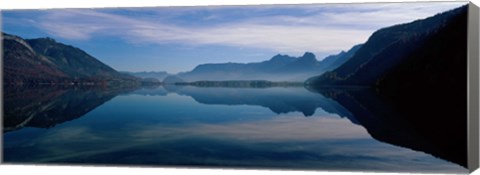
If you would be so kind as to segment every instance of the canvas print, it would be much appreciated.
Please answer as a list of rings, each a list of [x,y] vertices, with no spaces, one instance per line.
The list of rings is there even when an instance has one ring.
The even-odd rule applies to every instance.
[[[467,173],[467,24],[468,2],[451,2],[270,5],[69,9],[25,10],[2,10],[3,135],[3,162],[9,164],[27,164],[234,168],[354,171]]]

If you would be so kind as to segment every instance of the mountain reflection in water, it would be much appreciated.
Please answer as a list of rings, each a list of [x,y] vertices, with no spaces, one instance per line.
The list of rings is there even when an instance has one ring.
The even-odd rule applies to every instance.
[[[202,88],[191,86],[173,86],[135,89],[32,88],[22,89],[6,89],[4,105],[4,161],[10,163],[52,163],[138,165],[236,167],[345,170],[448,172],[468,172],[462,159],[463,144],[459,143],[454,146],[447,144],[453,138],[430,138],[429,134],[419,133],[414,122],[401,117],[404,112],[390,106],[370,90],[348,89],[328,89],[316,90],[299,87],[247,88],[228,88],[216,87]]]

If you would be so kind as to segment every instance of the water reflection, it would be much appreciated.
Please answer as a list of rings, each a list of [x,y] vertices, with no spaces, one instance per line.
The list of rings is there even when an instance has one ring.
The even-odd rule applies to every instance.
[[[353,120],[352,114],[336,102],[326,98],[320,94],[314,94],[303,88],[294,87],[286,88],[279,87],[267,88],[227,88],[217,87],[201,88],[190,86],[178,86],[182,88],[177,88],[173,91],[161,88],[153,89],[140,89],[134,92],[134,94],[147,95],[157,95],[164,96],[168,93],[177,93],[175,94],[190,96],[196,101],[203,104],[218,105],[245,105],[260,106],[268,108],[273,112],[277,114],[280,114],[292,112],[300,112],[305,116],[312,116],[317,108],[320,108],[327,112],[337,114],[343,117],[347,117]]]
[[[121,93],[126,93],[131,91],[134,89],[108,89],[96,87],[84,88],[77,88],[53,86],[44,86],[33,88],[25,87],[4,87],[4,113],[3,118],[4,124],[3,131],[7,132],[25,127],[35,127],[46,128],[53,127],[58,124],[75,119],[80,117]]]
[[[60,163],[196,166],[317,169],[334,170],[416,171],[437,172],[467,172],[465,168],[437,158],[425,153],[380,142],[370,136],[382,141],[408,147],[413,146],[400,143],[411,141],[399,139],[405,134],[415,134],[415,130],[404,126],[400,120],[380,117],[367,110],[365,112],[358,109],[371,109],[356,105],[362,103],[350,91],[314,91],[320,93],[314,93],[303,88],[266,88],[262,89],[246,88],[203,88],[184,86],[185,87],[145,88],[134,90],[82,90],[78,89],[36,90],[37,96],[21,96],[28,93],[14,93],[7,91],[5,107],[8,121],[25,116],[14,112],[26,109],[32,121],[36,120],[43,125],[23,121],[25,128],[4,134],[4,161],[12,163]],[[24,119],[4,124],[18,129]],[[381,136],[389,132],[394,139],[388,140]],[[377,106],[384,111],[392,111],[386,106]],[[63,123],[49,129],[37,129],[53,125]],[[433,154],[437,153],[412,147],[416,149]],[[390,121],[399,125],[391,125]],[[70,122],[63,122],[77,118]]]
[[[310,89],[313,91],[324,95],[338,102],[354,115],[360,124],[367,129],[370,135],[377,140],[396,145],[428,153],[440,158],[454,162],[465,167],[467,166],[467,152],[466,107],[466,100],[462,100],[462,95],[458,95],[454,98],[447,98],[457,104],[451,104],[445,101],[446,96],[442,96],[437,93],[433,95],[424,91],[397,92],[393,98],[391,93],[386,93],[371,89],[354,89],[326,88],[322,89]]]

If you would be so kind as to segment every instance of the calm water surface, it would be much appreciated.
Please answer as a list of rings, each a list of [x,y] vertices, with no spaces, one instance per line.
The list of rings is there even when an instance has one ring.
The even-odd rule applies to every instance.
[[[179,87],[169,87],[147,88],[125,91],[117,91],[69,89],[49,89],[20,91],[8,90],[5,96],[4,162],[9,163],[29,163],[138,165],[233,167],[346,170],[448,172],[468,172],[464,167],[422,152],[378,141],[372,137],[351,112],[337,102],[318,93],[311,92],[302,87],[246,88],[224,88],[218,87],[204,88],[189,86]]]

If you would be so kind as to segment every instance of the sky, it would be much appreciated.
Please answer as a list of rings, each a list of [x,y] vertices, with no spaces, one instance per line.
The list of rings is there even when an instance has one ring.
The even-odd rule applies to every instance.
[[[265,61],[277,54],[286,54],[292,56],[301,56],[305,52],[313,52],[319,61],[329,55],[348,50],[354,45],[366,42],[372,33],[381,28],[425,18],[464,5],[468,2],[430,2],[428,3],[383,3],[337,4],[287,5],[235,6],[207,6],[185,7],[69,9],[29,10],[2,10],[2,31],[25,38],[51,37],[60,42],[80,48],[115,69],[121,71],[166,71],[170,73],[177,73],[191,70],[197,65],[205,63],[218,63],[233,62],[244,63]]]

